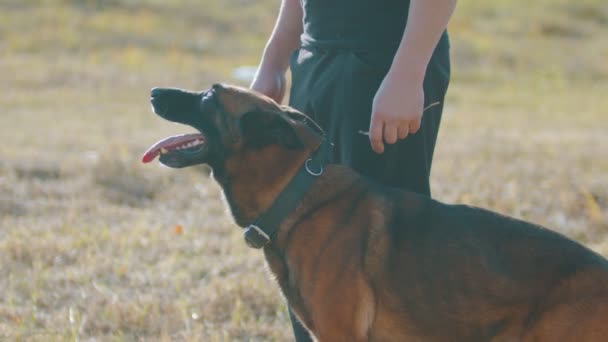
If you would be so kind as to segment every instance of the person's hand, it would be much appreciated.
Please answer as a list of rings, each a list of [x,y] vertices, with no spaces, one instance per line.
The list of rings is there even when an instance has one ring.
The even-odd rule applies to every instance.
[[[256,74],[250,86],[251,89],[259,92],[271,98],[280,104],[285,96],[286,82],[285,73],[283,72],[272,70],[267,70],[260,68]]]
[[[372,148],[375,152],[380,154],[384,152],[384,143],[391,144],[395,143],[400,139],[404,139],[410,134],[416,133],[420,127],[424,103],[424,90],[420,79],[389,72],[381,84],[373,100],[371,121],[369,131],[369,137]]]

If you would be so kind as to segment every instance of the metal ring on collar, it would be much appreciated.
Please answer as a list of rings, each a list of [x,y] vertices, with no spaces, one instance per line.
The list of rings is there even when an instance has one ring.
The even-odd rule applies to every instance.
[[[324,170],[322,165],[320,165],[319,170],[315,172],[314,170],[313,172],[309,166],[309,162],[310,162],[313,160],[310,158],[306,160],[305,165],[306,170],[310,175],[315,176],[320,176],[323,172]]]

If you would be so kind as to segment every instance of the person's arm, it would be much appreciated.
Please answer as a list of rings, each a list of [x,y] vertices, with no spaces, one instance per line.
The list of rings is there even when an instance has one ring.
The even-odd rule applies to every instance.
[[[276,101],[280,103],[285,95],[285,75],[289,62],[289,55],[299,46],[300,38],[303,30],[302,17],[303,13],[299,0],[282,0],[279,14],[272,33],[266,45],[256,74],[250,88],[260,92],[272,98]]]
[[[391,66],[376,94],[373,102],[372,115],[369,134],[372,148],[376,153],[384,153],[384,143],[393,144],[399,139],[404,139],[410,134],[417,132],[420,127],[424,103],[423,82],[427,66],[435,48],[448,23],[456,4],[456,0],[411,0],[407,23],[402,39]]]

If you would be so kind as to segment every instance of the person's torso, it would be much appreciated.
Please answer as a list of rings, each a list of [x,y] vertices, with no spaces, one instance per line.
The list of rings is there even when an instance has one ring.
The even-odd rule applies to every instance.
[[[407,19],[409,6],[409,0],[301,0],[304,14],[303,20],[304,30],[302,37],[303,44],[311,43],[326,44],[333,44],[338,47],[355,48],[379,48],[396,50],[401,40]]]

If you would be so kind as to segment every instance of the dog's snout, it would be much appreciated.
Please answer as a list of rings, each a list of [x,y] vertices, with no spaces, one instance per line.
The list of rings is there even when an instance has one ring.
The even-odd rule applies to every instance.
[[[160,96],[160,95],[163,91],[163,88],[155,87],[151,89],[150,94],[150,95],[152,98]]]
[[[165,88],[154,87],[150,91],[150,103],[151,101],[153,111],[158,114],[164,117],[168,109],[168,105],[166,100],[166,96],[162,95],[166,93]]]
[[[200,93],[185,90],[177,88],[167,88],[155,87],[150,90],[150,102],[155,113],[168,120],[181,123],[190,124],[191,118],[197,112],[200,99]]]

